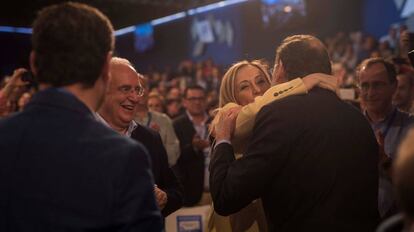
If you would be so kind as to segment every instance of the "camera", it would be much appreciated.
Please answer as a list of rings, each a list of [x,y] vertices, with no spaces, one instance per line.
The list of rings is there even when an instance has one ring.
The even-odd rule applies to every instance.
[[[37,84],[32,73],[30,71],[26,71],[28,72],[23,73],[21,77],[21,79],[22,81],[27,83],[27,87],[29,88],[33,87],[37,87]]]

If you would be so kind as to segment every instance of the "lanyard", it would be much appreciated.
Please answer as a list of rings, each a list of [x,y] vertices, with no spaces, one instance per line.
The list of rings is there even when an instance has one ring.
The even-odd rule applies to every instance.
[[[385,138],[387,134],[388,133],[391,126],[395,118],[397,111],[397,109],[395,108],[392,114],[390,119],[387,124],[387,125],[383,133],[383,137]]]

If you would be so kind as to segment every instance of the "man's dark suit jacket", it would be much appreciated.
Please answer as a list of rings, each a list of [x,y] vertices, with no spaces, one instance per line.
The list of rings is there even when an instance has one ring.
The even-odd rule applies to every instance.
[[[240,160],[234,161],[232,145],[221,143],[214,149],[210,169],[210,190],[212,194],[215,209],[219,214],[226,215],[237,212],[256,198],[262,198],[270,231],[374,231],[378,222],[377,202],[378,188],[378,178],[377,161],[378,147],[372,130],[363,115],[348,104],[343,102],[332,92],[317,88],[306,95],[293,96],[267,105],[258,113],[253,131],[248,143],[246,154]]]
[[[186,113],[173,121],[173,125],[178,139],[180,143],[180,149],[181,153],[176,165],[173,168],[176,175],[183,186],[184,192],[184,206],[193,206],[198,203],[201,199],[204,187],[204,162],[205,158],[203,152],[195,149],[192,144],[193,138],[196,132],[192,123]]]
[[[176,177],[169,166],[167,154],[161,139],[160,135],[155,131],[147,127],[139,125],[132,133],[130,137],[142,143],[147,149],[151,159],[152,168],[152,172],[154,177],[155,183],[161,189],[166,192],[167,196],[167,202],[163,210],[161,211],[163,216],[165,217],[177,210],[182,206],[182,187],[178,182]]]
[[[162,231],[162,218],[156,205],[153,189],[154,184],[149,164],[149,159],[144,147],[131,139],[122,137],[96,120],[90,110],[72,94],[61,89],[51,88],[36,94],[23,112],[0,121],[0,231]]]

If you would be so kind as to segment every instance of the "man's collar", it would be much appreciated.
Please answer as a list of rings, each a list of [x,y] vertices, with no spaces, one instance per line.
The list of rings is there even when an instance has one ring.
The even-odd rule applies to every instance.
[[[204,115],[204,121],[203,119],[202,124],[205,124],[208,120],[209,119],[207,113],[204,113],[203,117]],[[190,121],[194,122],[193,119],[192,115],[187,111],[189,110],[187,110],[185,111],[187,115],[190,120]]]
[[[395,106],[392,106],[390,111],[380,120],[376,122],[373,121],[370,117],[367,110],[364,111],[364,114],[370,123],[382,123],[387,121],[391,118],[393,114],[397,109]]]
[[[128,137],[131,137],[132,132],[138,127],[138,125],[133,119],[129,124],[128,129],[127,129],[125,134],[124,135]],[[110,125],[108,123],[97,111],[95,114],[95,118],[100,122],[112,129]]]
[[[78,98],[72,93],[62,88],[49,87],[36,93],[26,107],[29,108],[34,105],[41,104],[45,104],[56,107],[63,108],[74,111],[91,116],[95,115],[94,114],[87,105]]]

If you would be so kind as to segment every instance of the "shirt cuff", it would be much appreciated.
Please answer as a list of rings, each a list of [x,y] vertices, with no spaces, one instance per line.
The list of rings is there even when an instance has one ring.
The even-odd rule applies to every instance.
[[[231,141],[230,140],[223,139],[216,141],[216,142],[214,146],[214,150],[219,144],[226,143],[231,145]]]

